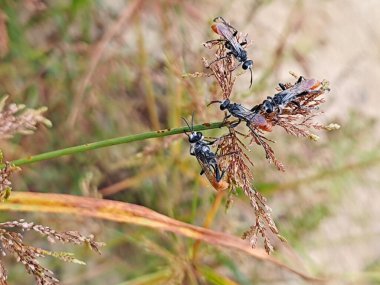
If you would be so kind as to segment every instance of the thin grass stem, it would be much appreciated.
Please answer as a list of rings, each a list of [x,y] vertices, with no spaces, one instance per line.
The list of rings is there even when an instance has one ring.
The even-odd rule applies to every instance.
[[[43,153],[12,161],[10,163],[16,166],[19,166],[56,158],[63,156],[72,155],[79,153],[97,149],[121,144],[129,143],[137,141],[143,141],[148,139],[159,138],[179,134],[190,131],[189,127],[180,127],[180,128],[160,130],[120,137],[85,144],[66,148]],[[212,123],[206,123],[194,126],[194,131],[201,131],[219,128],[223,126],[223,122],[216,122]],[[0,164],[0,170],[6,166],[4,164]]]

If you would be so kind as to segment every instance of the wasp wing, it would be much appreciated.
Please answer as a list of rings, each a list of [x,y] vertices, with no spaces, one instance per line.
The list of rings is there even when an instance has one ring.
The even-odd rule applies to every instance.
[[[205,175],[208,180],[215,190],[220,191],[226,190],[229,186],[229,185],[230,184],[223,180],[220,180],[219,183],[216,179],[216,175],[214,169],[208,164],[204,162],[201,158],[197,157],[197,159],[202,169],[202,171]]]
[[[286,104],[296,98],[303,95],[316,92],[318,90],[316,90],[321,84],[320,82],[314,79],[305,79],[282,91],[278,93],[273,97],[274,101],[280,104]]]
[[[254,126],[266,131],[271,131],[272,127],[262,115],[258,113],[259,108],[257,111],[253,111],[239,104],[236,104],[233,110],[234,116],[239,118]]]
[[[223,23],[216,23],[215,26],[214,30],[215,30],[217,34],[221,35],[223,37],[230,43],[234,50],[240,53],[243,49],[242,47],[237,40],[236,36],[234,35],[235,31],[232,31],[230,27]]]

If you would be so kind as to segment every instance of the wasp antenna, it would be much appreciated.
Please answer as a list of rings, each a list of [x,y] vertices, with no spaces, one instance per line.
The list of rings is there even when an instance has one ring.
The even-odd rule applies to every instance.
[[[191,132],[192,130],[192,129],[185,118],[183,117],[181,117],[184,121],[188,127]],[[186,131],[185,130],[185,134],[188,136],[189,136]]]
[[[194,130],[194,112],[193,110],[192,116],[191,129],[192,133]]]
[[[253,77],[252,72],[252,66],[250,69],[250,73],[251,77],[250,80],[250,84],[249,88],[251,88],[252,84]]]
[[[222,103],[222,101],[217,100],[213,100],[215,101],[211,101],[208,105],[207,103],[207,107],[215,103]]]
[[[217,17],[216,16],[213,20],[213,22],[218,22],[216,21],[220,20],[224,22],[226,21],[220,16]]]

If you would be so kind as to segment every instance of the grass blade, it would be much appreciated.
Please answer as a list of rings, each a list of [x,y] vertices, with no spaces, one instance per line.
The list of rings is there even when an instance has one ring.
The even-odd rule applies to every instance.
[[[238,237],[185,223],[168,217],[145,207],[129,203],[70,195],[21,192],[16,192],[5,202],[0,204],[0,210],[7,211],[11,210],[44,213],[56,213],[73,214],[112,221],[144,226],[156,229],[172,232],[179,235],[205,242],[209,244],[243,252],[263,261],[269,262],[288,271],[292,272],[302,278],[309,281],[322,281],[321,279],[315,278],[288,266],[277,259],[267,254],[264,250],[251,248],[248,243]]]

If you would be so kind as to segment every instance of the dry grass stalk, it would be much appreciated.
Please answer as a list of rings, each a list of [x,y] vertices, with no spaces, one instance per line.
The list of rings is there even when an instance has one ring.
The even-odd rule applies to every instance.
[[[0,202],[2,202],[8,198],[12,190],[12,185],[10,180],[9,179],[12,174],[22,169],[11,164],[7,161],[5,161],[5,165],[4,168],[0,169]],[[0,150],[0,164],[3,164],[3,154]]]

